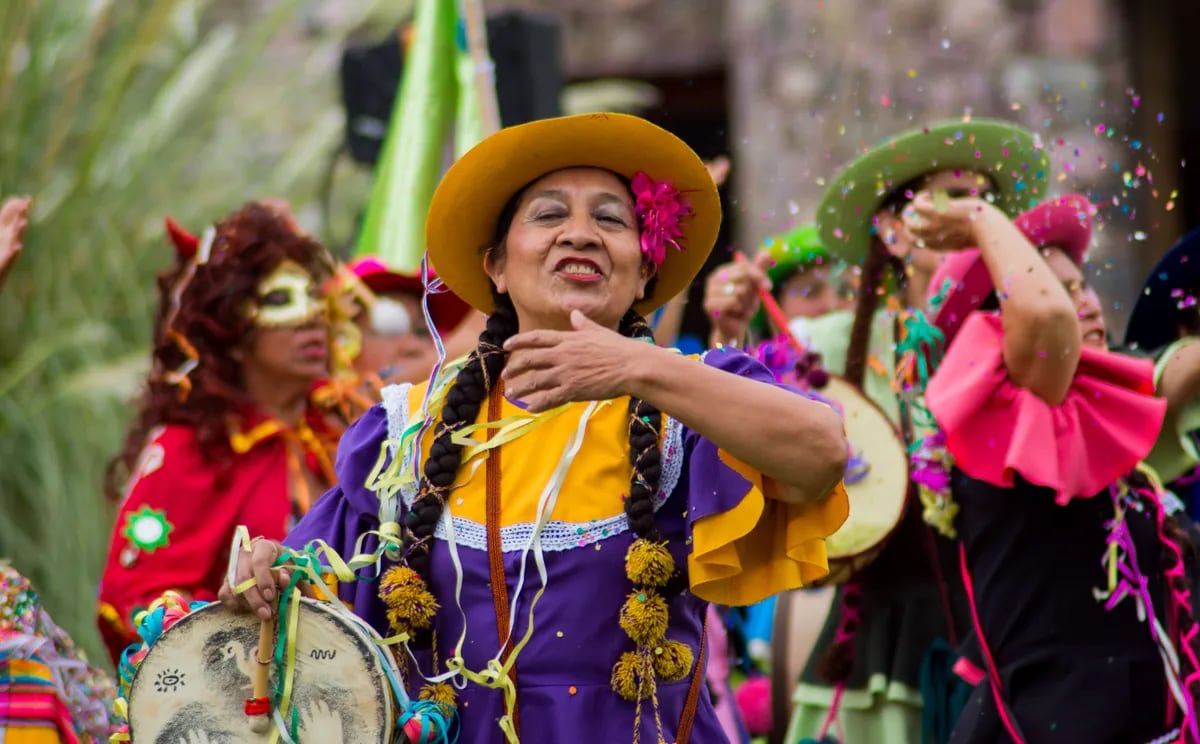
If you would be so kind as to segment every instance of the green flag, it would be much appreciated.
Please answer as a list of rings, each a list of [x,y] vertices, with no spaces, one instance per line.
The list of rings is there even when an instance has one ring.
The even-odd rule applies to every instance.
[[[424,235],[426,216],[434,191],[440,179],[457,101],[456,62],[457,56],[456,31],[458,15],[456,0],[417,0],[414,23],[414,34],[380,159],[376,167],[375,179],[363,226],[357,238],[354,255],[378,255],[395,270],[410,272],[418,271],[425,250]]]

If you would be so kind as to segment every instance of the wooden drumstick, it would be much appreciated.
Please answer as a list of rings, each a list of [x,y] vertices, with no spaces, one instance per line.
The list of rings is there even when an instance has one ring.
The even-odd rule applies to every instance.
[[[262,734],[269,730],[271,705],[269,695],[269,675],[274,643],[274,619],[261,620],[252,683],[252,698],[246,701],[245,712],[250,719],[250,727],[253,732]]]

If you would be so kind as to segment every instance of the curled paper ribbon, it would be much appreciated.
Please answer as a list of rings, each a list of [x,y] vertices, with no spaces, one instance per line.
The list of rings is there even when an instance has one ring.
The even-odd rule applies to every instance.
[[[1182,569],[1182,558],[1175,543],[1168,538],[1163,530],[1165,515],[1155,493],[1123,490],[1115,484],[1109,487],[1115,516],[1106,522],[1108,533],[1106,550],[1101,561],[1107,572],[1108,585],[1106,590],[1094,590],[1096,598],[1103,602],[1106,610],[1111,611],[1123,601],[1130,598],[1135,602],[1139,620],[1147,624],[1162,659],[1168,690],[1183,712],[1182,734],[1183,741],[1200,742],[1200,725],[1197,720],[1196,705],[1189,688],[1200,675],[1200,670],[1192,643],[1196,630],[1194,623],[1191,629],[1192,637],[1177,645],[1157,617],[1148,577],[1143,573],[1138,562],[1136,546],[1126,516],[1126,509],[1154,508],[1160,543],[1179,560],[1167,573],[1169,578]],[[1168,587],[1168,612],[1190,613],[1190,602],[1185,590],[1182,595],[1172,587]],[[1187,678],[1182,678],[1181,652],[1192,668]]]

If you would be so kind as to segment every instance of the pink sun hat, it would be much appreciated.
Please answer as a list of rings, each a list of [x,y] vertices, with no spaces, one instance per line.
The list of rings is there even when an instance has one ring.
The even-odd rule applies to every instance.
[[[404,292],[420,296],[424,291],[423,280],[419,273],[404,273],[392,269],[377,256],[364,256],[350,261],[348,267],[371,291],[380,294],[391,292]],[[448,288],[443,291],[429,296],[429,310],[438,332],[443,334],[455,328],[463,319],[471,308]],[[430,276],[431,281],[435,276],[431,269]]]
[[[931,280],[927,314],[944,335],[948,345],[967,317],[984,303],[995,289],[985,262],[976,248],[952,252],[940,265]],[[1063,250],[1077,266],[1082,264],[1091,240],[1092,222],[1096,209],[1086,197],[1078,194],[1067,194],[1042,203],[1015,218],[1014,224],[1036,248],[1057,247]]]

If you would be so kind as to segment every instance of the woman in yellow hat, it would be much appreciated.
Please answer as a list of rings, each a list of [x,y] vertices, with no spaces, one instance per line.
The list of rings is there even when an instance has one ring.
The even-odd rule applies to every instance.
[[[687,286],[704,262],[717,234],[721,211],[715,186],[702,161],[677,137],[635,116],[600,114],[545,120],[499,131],[450,168],[433,199],[426,228],[430,258],[447,287],[490,318],[475,352],[449,365],[432,385],[396,386],[348,432],[339,455],[339,483],[287,539],[294,550],[319,537],[339,552],[351,551],[362,532],[395,533],[403,521],[403,555],[375,582],[342,583],[340,597],[381,632],[409,636],[405,685],[422,699],[408,725],[412,741],[430,741],[415,722],[458,718],[460,743],[515,741],[724,741],[703,682],[703,620],[707,603],[746,604],[826,574],[823,540],[845,520],[848,505],[840,481],[848,448],[835,412],[774,383],[768,370],[738,351],[720,350],[695,359],[655,346],[644,316]],[[287,549],[259,540],[237,566],[236,580],[262,579],[238,597],[226,586],[225,602],[270,617],[275,585],[266,569]],[[386,441],[384,475],[367,484]]]

